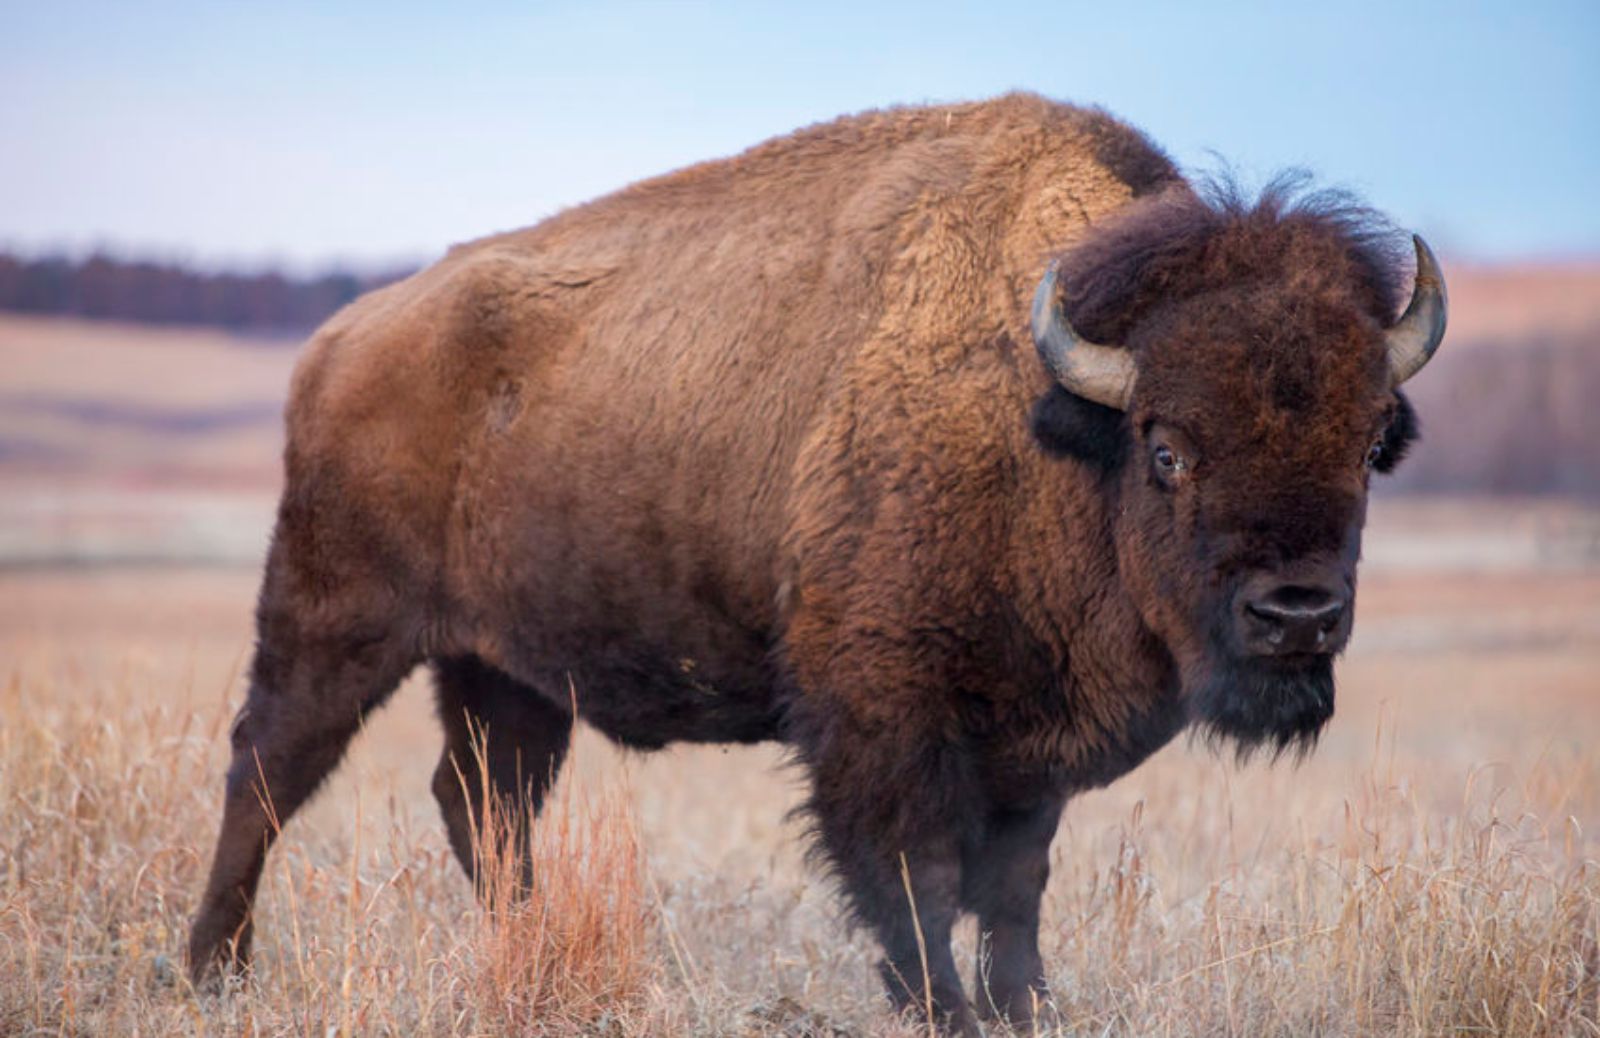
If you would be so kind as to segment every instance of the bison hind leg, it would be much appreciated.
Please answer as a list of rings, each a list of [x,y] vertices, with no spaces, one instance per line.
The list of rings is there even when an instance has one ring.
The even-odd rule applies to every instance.
[[[441,658],[433,662],[439,716],[445,731],[445,745],[431,786],[446,824],[451,846],[466,873],[480,889],[480,852],[495,844],[518,859],[524,885],[530,884],[532,864],[528,839],[530,827],[567,754],[573,722],[570,711],[475,655]],[[484,834],[485,802],[491,804],[489,833]]]
[[[192,977],[197,983],[211,980],[221,968],[248,963],[253,902],[268,849],[293,814],[311,798],[337,766],[366,716],[388,698],[416,661],[409,643],[373,616],[354,609],[342,616],[328,610],[315,621],[307,619],[308,609],[294,607],[282,590],[283,551],[274,549],[258,615],[258,640],[247,698],[231,729],[232,759],[227,776],[223,816],[208,882],[191,932],[189,956]]]

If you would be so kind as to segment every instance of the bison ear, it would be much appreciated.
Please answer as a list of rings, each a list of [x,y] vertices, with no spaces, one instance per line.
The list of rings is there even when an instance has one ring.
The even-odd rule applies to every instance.
[[[1125,455],[1127,439],[1124,412],[1077,396],[1056,384],[1038,400],[1033,410],[1031,424],[1033,434],[1045,451],[1053,457],[1070,457],[1109,472],[1119,468]]]
[[[1372,466],[1377,472],[1386,474],[1392,471],[1405,456],[1409,448],[1420,436],[1420,424],[1416,414],[1408,399],[1403,393],[1396,391],[1397,407],[1383,435],[1381,451]]]

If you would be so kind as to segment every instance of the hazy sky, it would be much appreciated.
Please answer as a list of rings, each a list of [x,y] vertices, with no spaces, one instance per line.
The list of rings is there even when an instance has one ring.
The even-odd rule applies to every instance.
[[[0,0],[0,248],[111,247],[127,252],[236,264],[427,259],[452,242],[525,224],[640,177],[739,149],[804,124],[888,103],[979,98],[1017,87],[1107,107],[1143,128],[1188,168],[1214,168],[1213,152],[1255,179],[1285,165],[1309,166],[1326,182],[1353,188],[1460,259],[1600,254],[1600,2],[1130,3],[611,3],[443,4],[28,3]]]

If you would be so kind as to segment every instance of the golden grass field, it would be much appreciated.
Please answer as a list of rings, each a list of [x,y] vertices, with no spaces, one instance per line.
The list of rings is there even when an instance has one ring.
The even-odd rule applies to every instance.
[[[916,1021],[890,1018],[876,978],[872,942],[845,930],[829,883],[804,863],[802,834],[784,817],[801,792],[777,748],[679,748],[639,757],[585,733],[537,832],[541,895],[524,905],[481,908],[449,852],[428,787],[440,743],[424,674],[415,675],[363,734],[329,788],[287,826],[260,892],[254,978],[220,995],[194,993],[183,978],[183,946],[220,814],[227,727],[243,693],[253,593],[275,478],[276,406],[291,353],[213,341],[204,333],[150,333],[134,352],[127,330],[2,320],[6,388],[35,402],[0,413],[0,440],[27,447],[0,459],[0,1035],[807,1035],[924,1033]],[[1380,499],[1372,514],[1354,644],[1341,665],[1338,713],[1308,760],[1241,764],[1181,739],[1111,788],[1071,802],[1055,847],[1042,936],[1061,1035],[1600,1035],[1600,512],[1570,504]],[[52,396],[84,395],[158,413],[223,417],[199,430],[33,405]],[[957,953],[970,963],[975,936],[967,923]]]
[[[226,997],[196,996],[181,978],[182,944],[218,819],[227,724],[240,697],[254,575],[247,569],[12,570],[0,584],[0,1034],[716,1034],[895,1033],[872,975],[870,942],[846,934],[827,885],[802,863],[800,838],[783,815],[797,801],[797,780],[774,749],[685,748],[629,757],[586,735],[539,830],[549,896],[537,917],[497,923],[478,907],[446,846],[427,786],[439,742],[423,677],[415,676],[361,738],[329,789],[287,827],[262,888],[255,981]],[[1342,665],[1338,716],[1308,761],[1241,765],[1181,740],[1111,788],[1071,802],[1056,846],[1043,937],[1064,1034],[1284,1035],[1599,1034],[1600,954],[1600,571],[1415,572],[1369,574],[1355,644]]]

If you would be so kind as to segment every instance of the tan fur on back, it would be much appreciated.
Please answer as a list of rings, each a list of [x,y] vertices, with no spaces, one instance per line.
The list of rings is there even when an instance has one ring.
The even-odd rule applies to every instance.
[[[1074,243],[1089,223],[1129,201],[1131,189],[1095,159],[1096,135],[1118,128],[1106,117],[1025,94],[981,103],[872,112],[799,131],[731,158],[690,167],[560,214],[535,227],[458,246],[434,267],[352,305],[315,336],[297,374],[290,412],[291,459],[324,458],[345,470],[345,485],[446,599],[462,605],[474,647],[494,659],[487,630],[501,563],[517,553],[516,520],[529,503],[586,514],[618,538],[718,545],[716,554],[666,564],[717,567],[732,610],[761,622],[773,620],[777,544],[833,506],[786,499],[797,470],[814,469],[811,493],[834,494],[837,454],[865,433],[886,434],[959,470],[964,456],[1022,444],[1027,405],[1046,385],[1026,335],[1028,302],[1047,257]]]

